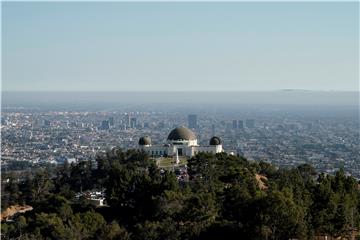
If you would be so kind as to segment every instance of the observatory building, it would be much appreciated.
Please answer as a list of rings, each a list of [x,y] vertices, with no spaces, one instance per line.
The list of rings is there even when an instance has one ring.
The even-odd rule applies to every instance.
[[[213,153],[213,154],[223,152],[222,144],[220,138],[214,136],[210,140],[208,146],[199,146],[197,140],[196,135],[189,129],[185,127],[177,127],[171,131],[167,138],[167,144],[163,145],[152,145],[151,138],[148,136],[144,136],[139,139],[139,149],[143,150],[151,156],[157,157],[164,156],[184,156],[191,157],[195,155],[200,152]]]

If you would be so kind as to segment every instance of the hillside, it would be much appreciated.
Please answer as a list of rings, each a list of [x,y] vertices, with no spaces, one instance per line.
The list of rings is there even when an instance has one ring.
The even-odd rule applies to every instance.
[[[13,222],[2,222],[2,239],[12,239],[20,237],[26,239],[187,239],[310,239],[319,236],[350,239],[352,234],[356,234],[360,224],[360,191],[356,180],[347,176],[341,170],[333,176],[316,173],[310,165],[301,165],[292,169],[279,169],[265,162],[250,162],[243,158],[222,153],[217,155],[199,154],[187,160],[186,167],[182,163],[180,168],[173,168],[166,162],[166,169],[157,166],[155,161],[140,151],[121,151],[111,152],[97,159],[96,168],[92,162],[81,162],[75,165],[65,164],[55,169],[45,169],[23,175],[3,175],[2,188],[2,210],[13,204],[26,204],[32,206],[34,210],[13,216]],[[81,191],[105,192],[106,206],[97,208]]]

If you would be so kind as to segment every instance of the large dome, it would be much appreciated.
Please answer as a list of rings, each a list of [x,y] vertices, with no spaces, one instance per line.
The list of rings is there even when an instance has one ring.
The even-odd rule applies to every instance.
[[[139,140],[138,144],[141,145],[151,145],[151,138],[148,136],[143,136],[145,137],[141,137]]]
[[[218,137],[215,136],[211,138],[210,141],[210,145],[221,145],[221,139]]]
[[[173,140],[177,141],[182,140],[196,140],[196,137],[194,133],[189,129],[185,127],[178,127],[174,129],[173,129],[168,136],[167,140]]]

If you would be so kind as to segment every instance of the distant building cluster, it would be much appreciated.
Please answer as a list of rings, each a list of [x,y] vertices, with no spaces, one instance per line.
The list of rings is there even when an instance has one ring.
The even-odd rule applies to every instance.
[[[246,119],[245,123],[245,127],[244,124],[244,121],[242,120],[233,120],[232,123],[232,128],[235,129],[244,129],[246,126],[246,128],[250,129],[254,129],[255,127],[255,120],[253,119]]]
[[[60,164],[65,161],[72,162],[95,160],[97,153],[116,146],[125,149],[144,149],[150,156],[191,157],[200,152],[208,152],[215,153],[223,151],[239,154],[250,160],[270,162],[283,167],[291,167],[304,163],[310,163],[320,172],[325,172],[331,174],[343,167],[348,174],[360,179],[360,164],[359,121],[357,116],[349,114],[338,117],[332,113],[326,115],[316,114],[293,113],[289,112],[280,114],[269,111],[250,115],[239,116],[232,112],[217,114],[202,113],[190,114],[183,112],[174,113],[154,111],[74,111],[38,110],[23,108],[9,108],[2,111],[1,122],[1,167],[3,171],[19,168],[23,169],[35,164]]]

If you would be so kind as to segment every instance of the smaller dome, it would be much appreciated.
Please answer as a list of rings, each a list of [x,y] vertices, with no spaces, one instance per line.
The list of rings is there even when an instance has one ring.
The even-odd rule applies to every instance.
[[[210,141],[210,145],[220,145],[221,143],[221,139],[218,137],[215,136],[211,138]]]
[[[117,156],[120,152],[121,154],[121,148],[119,147],[113,147],[110,151],[113,156]]]
[[[148,136],[143,136],[145,137],[141,137],[139,140],[138,144],[141,145],[151,145],[151,138]]]

